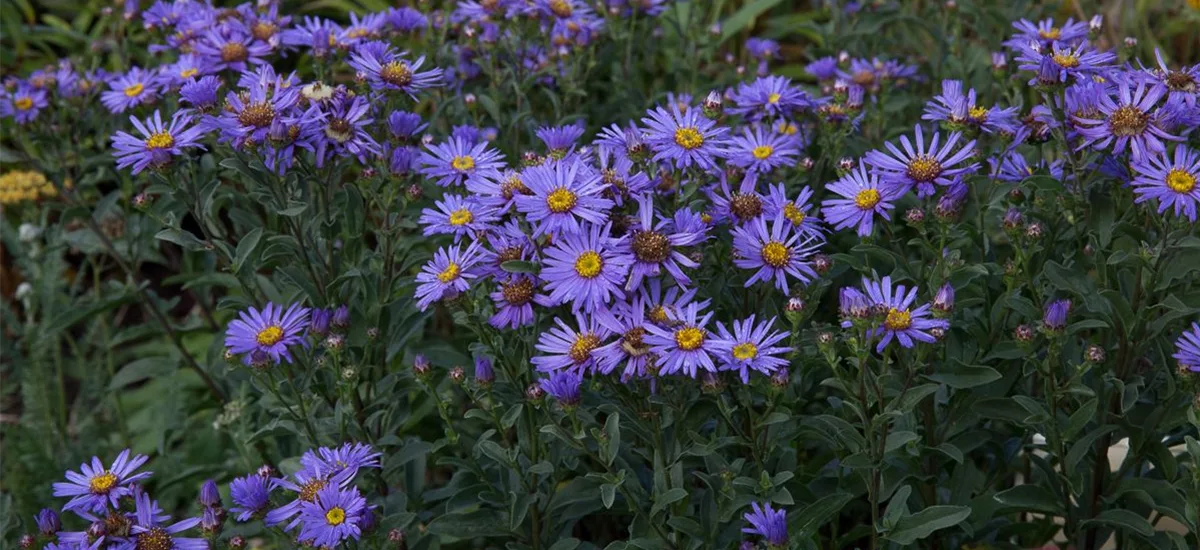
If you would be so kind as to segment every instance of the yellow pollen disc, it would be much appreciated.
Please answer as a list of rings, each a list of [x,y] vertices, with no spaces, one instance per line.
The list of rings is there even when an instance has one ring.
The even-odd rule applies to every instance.
[[[577,201],[577,197],[575,193],[565,188],[559,188],[550,193],[546,199],[546,203],[551,212],[556,213],[562,213],[570,211],[575,205]]]
[[[1039,36],[1044,39],[1049,40],[1058,40],[1061,36],[1061,30],[1057,27],[1052,27],[1046,30],[1039,30]]]
[[[753,149],[752,153],[755,158],[759,160],[764,160],[768,158],[772,155],[773,151],[773,146],[769,145],[761,145]]]
[[[412,72],[408,65],[401,61],[391,61],[381,67],[379,74],[380,79],[387,83],[400,87],[409,85],[412,81]]]
[[[787,265],[791,256],[791,251],[784,244],[777,241],[771,241],[762,246],[761,255],[763,261],[772,267],[779,268]]]
[[[583,363],[589,359],[591,353],[600,343],[600,339],[595,335],[588,333],[577,334],[575,341],[570,348],[569,355],[575,363]]]
[[[97,494],[104,494],[111,490],[117,484],[119,480],[117,476],[111,472],[106,471],[102,474],[91,478],[89,485],[90,492]]]
[[[796,124],[788,122],[784,122],[779,125],[779,131],[785,135],[794,135],[800,130]]]
[[[464,208],[454,211],[449,217],[449,221],[452,226],[460,226],[473,222],[473,213],[469,210]]]
[[[569,18],[573,13],[573,8],[571,4],[568,0],[551,0],[549,3],[550,10],[559,18]]]
[[[874,208],[880,201],[881,197],[878,191],[874,189],[865,189],[857,193],[854,200],[857,207],[863,210]]]
[[[647,317],[653,322],[659,324],[665,324],[669,319],[666,309],[660,305],[654,307],[647,312]]]
[[[336,526],[341,524],[346,520],[344,510],[340,507],[335,507],[327,511],[325,515],[328,524]]]
[[[144,89],[144,85],[141,83],[136,83],[130,86],[129,86],[124,89],[124,94],[128,97],[137,97],[142,93]]]
[[[23,97],[16,99],[13,103],[16,109],[23,111],[31,109],[34,103],[32,99],[28,97]]]
[[[460,267],[455,263],[451,262],[442,272],[437,275],[438,280],[443,283],[448,283],[459,277],[460,273]]]
[[[677,345],[681,350],[688,351],[696,350],[701,347],[704,341],[705,335],[704,331],[696,327],[689,327],[675,331],[674,338]]]
[[[985,107],[976,106],[971,108],[970,109],[968,115],[971,119],[980,120],[985,120],[990,110]]]
[[[1079,59],[1071,53],[1057,53],[1052,56],[1052,60],[1061,67],[1066,68],[1074,68],[1080,65]]]
[[[151,527],[150,529],[136,535],[136,539],[133,546],[134,550],[172,550],[175,546],[174,542],[170,534],[163,527]]]
[[[895,331],[908,329],[912,324],[911,314],[908,309],[902,310],[898,310],[892,307],[887,314],[884,323],[884,328]]]
[[[168,132],[163,132],[153,133],[150,137],[145,140],[145,146],[149,149],[163,149],[172,147],[175,141],[172,135]]]
[[[784,216],[795,225],[801,225],[806,218],[806,214],[793,203],[788,202],[784,207]]]
[[[733,357],[739,360],[747,360],[755,358],[758,353],[758,347],[752,342],[746,342],[736,345],[732,349]]]
[[[781,94],[772,92],[768,96],[766,101],[770,104],[777,104],[781,98]]]
[[[326,484],[326,481],[318,478],[310,480],[302,486],[299,495],[299,499],[306,502],[315,502],[317,494]]]
[[[909,161],[907,169],[907,175],[917,182],[928,182],[933,180],[942,173],[942,165],[935,159],[927,155],[920,155]]]
[[[194,68],[189,68],[180,72],[180,78],[189,78],[194,76],[198,73],[198,69]]]
[[[463,172],[473,169],[475,166],[475,162],[472,156],[457,156],[452,159],[451,164],[452,168],[458,171]]]
[[[596,277],[601,272],[603,265],[603,260],[595,251],[587,251],[579,256],[576,261],[574,267],[575,271],[582,277],[590,279]]]
[[[1196,187],[1197,181],[1197,177],[1181,169],[1173,169],[1168,172],[1165,180],[1168,187],[1172,190],[1178,193],[1189,193]]]
[[[270,346],[279,342],[283,337],[283,331],[281,327],[276,325],[271,325],[259,331],[256,337],[256,340],[259,345]]]
[[[704,136],[694,127],[681,127],[674,132],[674,139],[677,144],[685,149],[691,150],[700,147],[704,142]]]

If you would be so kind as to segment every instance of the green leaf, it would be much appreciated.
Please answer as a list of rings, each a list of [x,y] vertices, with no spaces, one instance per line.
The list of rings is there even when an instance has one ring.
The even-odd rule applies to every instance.
[[[666,507],[687,497],[687,491],[681,487],[676,487],[658,495],[652,507],[650,514],[652,516],[665,509]]]
[[[1105,525],[1129,531],[1144,537],[1151,537],[1154,533],[1154,528],[1146,518],[1126,509],[1109,509],[1103,511],[1093,518],[1082,522],[1081,527],[1096,524]]]
[[[247,260],[257,247],[264,230],[260,227],[256,227],[245,235],[237,244],[234,265],[235,271],[240,273],[245,266]]]
[[[1053,515],[1062,516],[1061,501],[1048,490],[1038,485],[1030,484],[1024,484],[998,493],[993,496],[995,500],[1006,506],[1022,510],[1039,512]]]
[[[915,441],[919,439],[919,435],[911,431],[896,431],[891,433],[887,437],[885,447],[885,453],[893,451],[902,447],[910,442]]]
[[[177,360],[166,357],[151,357],[135,360],[125,365],[118,371],[109,382],[108,389],[113,390],[119,389],[136,382],[155,377],[168,376],[176,371],[178,364]]]
[[[885,534],[885,538],[902,545],[909,545],[930,535],[935,531],[954,526],[967,519],[971,514],[971,509],[966,506],[937,505],[926,508],[915,514],[901,518],[892,530]]]
[[[854,499],[854,495],[847,492],[837,492],[823,497],[804,507],[795,514],[792,523],[792,528],[804,536],[814,533],[831,518],[835,516],[845,505]]]
[[[1079,439],[1068,451],[1062,467],[1064,472],[1074,472],[1076,467],[1083,458],[1088,455],[1099,438],[1113,431],[1117,430],[1117,426],[1111,425],[1107,425],[1097,427]]]
[[[606,420],[604,427],[604,433],[606,437],[604,444],[604,454],[603,459],[610,467],[619,452],[621,438],[620,425],[619,426],[620,417],[619,413],[613,412]]]
[[[157,239],[171,242],[179,246],[188,251],[202,250],[206,249],[206,244],[189,232],[175,228],[168,228],[160,231],[154,236]]]
[[[616,490],[617,490],[619,484],[609,483],[603,483],[600,487],[602,502],[606,509],[610,509],[614,503]]]
[[[745,5],[722,23],[722,34],[719,43],[722,43],[736,35],[743,30],[751,26],[754,20],[763,13],[781,3],[782,0],[756,0]]]
[[[967,365],[956,359],[948,365],[944,365],[928,377],[935,381],[943,383],[955,389],[967,389],[987,384],[1003,378],[1001,374],[993,368],[980,365]]]
[[[573,538],[564,538],[559,540],[549,547],[549,550],[573,550],[579,546],[581,542],[579,539]]]
[[[451,537],[458,539],[468,539],[478,537],[504,537],[511,536],[511,532],[498,523],[500,516],[495,510],[475,510],[477,511],[463,513],[457,512],[446,514],[436,518],[428,524],[427,529],[429,534]]]
[[[500,265],[501,269],[510,273],[516,273],[537,274],[540,270],[537,264],[531,262],[518,260],[510,260],[504,262]]]

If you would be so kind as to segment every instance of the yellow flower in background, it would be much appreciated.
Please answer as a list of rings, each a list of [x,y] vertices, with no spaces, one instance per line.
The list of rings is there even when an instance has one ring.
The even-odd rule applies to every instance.
[[[13,171],[0,176],[0,204],[6,205],[52,197],[57,194],[55,189],[41,173],[30,171]]]
[[[1200,0],[1187,0],[1188,5],[1193,9],[1198,10],[1200,10]]]

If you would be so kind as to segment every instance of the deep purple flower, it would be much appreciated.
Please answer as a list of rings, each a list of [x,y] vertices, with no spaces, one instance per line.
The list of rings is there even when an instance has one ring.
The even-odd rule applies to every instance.
[[[495,380],[495,375],[492,362],[488,357],[477,357],[475,360],[475,365],[474,374],[476,379],[479,383],[486,384],[490,383]]]
[[[1071,301],[1068,299],[1061,299],[1050,302],[1046,306],[1043,321],[1043,326],[1050,331],[1062,331],[1066,326],[1066,322],[1067,316],[1071,307]]]
[[[802,187],[794,200],[788,198],[783,184],[779,183],[769,187],[769,192],[766,202],[765,214],[769,217],[773,217],[781,213],[804,237],[823,238],[825,230],[818,217],[810,215],[813,207],[810,201],[814,193],[808,186]]]
[[[1111,154],[1120,155],[1128,146],[1135,162],[1142,160],[1145,156],[1165,152],[1164,140],[1177,141],[1183,139],[1170,134],[1160,127],[1160,114],[1155,106],[1166,93],[1166,89],[1140,82],[1136,86],[1126,78],[1114,78],[1116,82],[1116,97],[1108,94],[1100,96],[1098,108],[1103,118],[1073,118],[1083,139],[1079,146],[1080,149],[1090,146],[1096,149],[1106,149],[1111,145]]]
[[[610,308],[602,309],[596,313],[597,322],[619,337],[615,340],[596,349],[594,353],[601,373],[608,374],[623,364],[625,365],[620,380],[625,381],[646,376],[650,361],[654,356],[645,340],[647,320],[646,297],[638,296],[631,303],[621,302]]]
[[[805,285],[817,276],[807,260],[821,243],[815,243],[813,238],[795,230],[791,222],[780,212],[775,217],[771,225],[762,217],[733,229],[733,246],[737,254],[733,262],[738,268],[756,270],[743,286],[748,287],[759,281],[774,281],[776,288],[784,292],[788,291],[788,276],[795,278]]]
[[[549,395],[559,402],[565,408],[570,408],[578,405],[581,399],[581,389],[583,374],[582,370],[561,370],[550,374],[548,378],[543,378],[538,381],[539,386]]]
[[[516,196],[516,208],[526,215],[527,221],[534,225],[534,236],[549,234],[558,235],[579,233],[583,230],[582,223],[601,225],[607,221],[607,212],[614,205],[612,201],[601,196],[603,189],[602,176],[576,156],[528,168],[522,174],[521,179],[532,194]]]
[[[469,289],[472,280],[478,277],[475,268],[478,261],[481,248],[478,242],[470,244],[465,251],[458,245],[440,248],[416,277],[416,281],[419,285],[415,294],[418,300],[418,307],[423,311],[427,310],[433,303],[447,297],[455,296]]]
[[[1111,52],[1102,52],[1092,48],[1086,41],[1076,45],[1057,42],[1048,47],[1030,44],[1018,50],[1017,61],[1020,62],[1019,69],[1034,72],[1035,76],[1028,82],[1031,86],[1036,85],[1051,86],[1099,73],[1107,69],[1117,57]]]
[[[503,155],[497,151],[488,147],[487,143],[471,143],[458,138],[453,138],[441,144],[428,146],[428,151],[423,153],[421,159],[422,166],[421,173],[427,177],[436,179],[437,185],[444,187],[460,185],[465,181],[481,178],[496,178],[499,172],[504,166]]]
[[[389,133],[393,139],[404,141],[409,140],[417,136],[427,128],[428,124],[424,122],[421,116],[415,113],[404,111],[392,111],[387,118],[387,125]]]
[[[752,37],[746,40],[745,46],[746,50],[752,57],[765,60],[779,57],[780,53],[780,44],[774,40],[756,37]]]
[[[208,71],[215,72],[226,70],[241,72],[248,70],[250,66],[266,63],[265,57],[271,54],[271,46],[255,38],[240,20],[232,18],[222,24],[211,28],[194,43],[193,50],[202,61]]]
[[[293,86],[284,86],[282,78],[278,77],[274,80],[259,79],[249,89],[238,92],[232,91],[227,93],[224,108],[221,112],[218,124],[221,131],[223,141],[228,141],[238,148],[260,144],[268,141],[268,134],[276,121],[290,112],[297,104],[300,98],[298,90]]]
[[[404,6],[406,7],[390,8],[385,12],[385,18],[387,25],[391,27],[395,32],[402,33],[408,33],[416,31],[423,31],[428,25],[428,19],[425,14],[415,8]]]
[[[935,313],[947,314],[953,311],[955,300],[955,290],[948,281],[938,290],[933,299],[931,306]]]
[[[1200,153],[1182,144],[1175,147],[1174,159],[1165,151],[1150,155],[1132,165],[1135,176],[1131,184],[1137,197],[1135,203],[1142,203],[1153,199],[1157,201],[1160,214],[1172,208],[1176,216],[1185,216],[1194,223],[1197,218],[1197,203],[1200,199],[1200,189],[1196,186],[1200,178]]]
[[[566,370],[582,371],[596,368],[595,352],[610,335],[609,329],[597,322],[595,315],[586,320],[581,314],[575,313],[578,330],[569,326],[558,317],[554,321],[556,325],[541,334],[535,347],[541,353],[530,360],[539,372],[551,373]]]
[[[811,107],[813,102],[804,91],[792,85],[790,79],[778,76],[767,76],[756,80],[752,83],[741,83],[732,95],[735,106],[729,109],[729,113],[741,115],[750,120],[756,121],[765,118],[772,118],[789,115],[798,110]]]
[[[270,493],[275,487],[268,478],[257,474],[252,474],[233,480],[230,484],[230,494],[234,505],[230,510],[240,523],[265,514],[269,501]]]
[[[1173,356],[1179,363],[1179,365],[1193,372],[1200,372],[1200,324],[1193,323],[1191,329],[1182,333],[1176,341],[1176,352]]]
[[[129,120],[143,137],[136,137],[124,131],[119,131],[112,137],[118,169],[133,166],[132,173],[136,175],[148,167],[158,169],[170,163],[175,157],[183,154],[184,149],[196,147],[204,149],[198,142],[204,131],[198,126],[190,126],[193,117],[184,111],[177,112],[172,118],[169,125],[164,125],[159,111],[155,110],[153,116],[142,121],[132,115]]]
[[[1069,44],[1081,41],[1087,37],[1089,29],[1087,23],[1082,21],[1077,22],[1069,17],[1062,26],[1056,26],[1053,19],[1045,19],[1034,23],[1024,18],[1011,24],[1019,31],[1004,44],[1014,49],[1027,46],[1030,42],[1035,42],[1042,46],[1047,47],[1056,42]]]
[[[457,243],[462,237],[477,234],[490,228],[492,223],[496,222],[498,218],[492,209],[478,203],[473,197],[458,195],[445,195],[443,199],[435,202],[436,209],[427,208],[423,209],[418,223],[424,226],[423,235],[428,236],[439,234],[453,234]]]
[[[679,247],[690,246],[703,241],[705,237],[704,233],[672,231],[673,220],[659,216],[656,223],[652,194],[646,193],[636,197],[639,205],[637,223],[630,231],[627,236],[616,243],[616,249],[632,261],[628,282],[625,286],[625,290],[632,290],[640,286],[643,279],[658,277],[665,272],[671,275],[680,286],[690,285],[691,281],[682,268],[693,268],[699,265],[679,251]]]
[[[277,364],[283,359],[291,363],[293,359],[288,348],[298,344],[304,345],[304,332],[309,322],[309,309],[297,303],[292,304],[285,312],[281,306],[269,302],[261,311],[253,307],[238,314],[239,318],[230,323],[226,333],[225,346],[231,353],[243,356],[243,362],[248,365],[269,359]]]
[[[201,485],[198,501],[205,507],[216,507],[222,505],[218,488],[214,480],[208,479]]]
[[[220,100],[218,91],[222,84],[221,80],[214,76],[209,75],[196,79],[191,79],[181,85],[180,92],[180,99],[199,111],[208,112],[214,109]]]
[[[649,116],[642,119],[649,132],[646,140],[654,153],[654,161],[671,161],[676,168],[685,169],[694,165],[702,169],[709,170],[716,168],[715,160],[724,145],[724,137],[728,132],[728,128],[718,127],[714,121],[703,116],[699,109],[690,108],[682,112],[678,106],[672,105],[669,110],[658,107],[648,112]]]
[[[335,23],[329,20],[317,17],[309,17],[305,16],[301,24],[283,31],[279,34],[279,39],[282,44],[294,48],[309,47],[314,57],[322,58],[329,54],[331,48],[336,44],[338,35],[342,33],[342,29]]]
[[[874,331],[875,336],[882,336],[876,350],[881,353],[894,338],[905,348],[913,347],[916,341],[931,343],[937,341],[928,331],[934,328],[946,329],[949,325],[947,321],[930,318],[931,305],[927,304],[912,308],[917,296],[917,287],[908,289],[903,285],[892,286],[891,277],[886,275],[881,281],[873,281],[863,278],[863,287],[874,308],[883,309],[883,320]]]
[[[1003,109],[995,107],[989,108],[976,104],[976,91],[970,88],[964,94],[961,80],[943,80],[942,85],[942,93],[926,104],[923,120],[943,122],[949,130],[975,129],[990,133],[1001,132],[1011,134],[1016,132],[1016,117],[1018,109],[1014,107]]]
[[[53,484],[53,495],[57,497],[70,496],[71,500],[63,506],[63,510],[104,513],[108,506],[118,507],[119,499],[131,493],[130,485],[139,480],[148,478],[152,472],[133,473],[149,459],[146,455],[137,455],[130,459],[131,450],[127,449],[120,453],[109,468],[105,468],[99,457],[93,457],[91,463],[81,463],[80,473],[69,471],[65,474],[68,482],[57,482]]]
[[[583,124],[570,124],[565,126],[547,127],[541,127],[536,131],[536,135],[548,149],[552,157],[562,159],[575,145],[584,132]]]
[[[13,92],[0,91],[0,117],[11,117],[19,124],[24,125],[36,119],[41,110],[49,105],[47,92],[43,89],[33,87],[21,82]]]
[[[39,531],[42,535],[51,536],[57,533],[62,528],[60,519],[56,511],[52,509],[46,508],[38,512],[35,516],[35,523],[37,524]]]
[[[875,150],[868,152],[864,158],[864,162],[871,165],[884,184],[899,187],[905,192],[916,185],[918,197],[926,197],[934,194],[935,185],[949,186],[964,174],[972,172],[978,167],[978,162],[956,168],[974,154],[975,140],[971,141],[954,151],[962,134],[953,132],[939,149],[940,135],[936,130],[927,148],[921,125],[915,125],[916,148],[904,134],[900,139],[903,151],[890,142],[885,144],[890,154]]]
[[[319,490],[312,501],[301,502],[300,509],[301,529],[297,539],[317,547],[335,547],[347,539],[358,540],[362,533],[360,525],[367,510],[367,503],[356,487],[340,488],[334,485],[328,485]]]
[[[152,501],[147,493],[143,493],[136,496],[136,518],[130,530],[131,537],[122,543],[112,546],[113,550],[137,550],[153,548],[162,548],[174,550],[208,550],[208,542],[201,538],[176,537],[177,534],[197,526],[200,522],[200,518],[190,518],[168,525],[159,525],[167,520],[161,513],[156,502]]]
[[[743,129],[743,135],[732,138],[729,142],[725,153],[730,163],[754,172],[763,173],[769,172],[778,166],[789,166],[795,164],[795,156],[799,154],[799,150],[796,146],[796,141],[788,137],[769,131],[764,131],[762,127],[755,127],[753,133],[750,128]]]
[[[496,328],[506,328],[514,329],[532,324],[534,320],[533,303],[537,287],[536,279],[531,276],[517,273],[508,279],[499,282],[496,290],[490,294],[496,311],[489,320],[489,324]]]
[[[713,313],[700,314],[701,304],[691,302],[683,311],[668,314],[672,322],[670,326],[665,328],[654,324],[646,325],[645,342],[659,358],[658,365],[660,374],[665,375],[680,373],[695,378],[698,371],[716,372],[716,367],[710,355],[716,351],[716,341],[707,328]]]
[[[646,173],[639,171],[633,160],[617,151],[606,147],[601,147],[597,154],[597,159],[604,188],[603,197],[612,199],[618,207],[623,206],[627,198],[639,195],[653,188],[653,183]]]
[[[788,360],[777,356],[790,352],[793,348],[776,345],[787,337],[787,332],[772,331],[776,318],[756,324],[754,314],[743,320],[733,322],[733,332],[729,331],[723,323],[718,323],[718,337],[714,344],[717,355],[721,363],[720,371],[737,371],[743,383],[749,383],[749,371],[754,370],[768,376],[787,366]]]
[[[773,548],[782,548],[788,545],[788,533],[786,515],[786,510],[774,510],[770,503],[760,504],[753,501],[751,512],[745,513],[743,517],[750,527],[741,529],[743,533],[762,536],[767,544]]]
[[[361,468],[379,468],[382,454],[369,445],[362,443],[346,443],[337,447],[323,447],[305,452],[299,461],[306,471],[319,472],[334,479],[346,479],[355,477]]]
[[[819,58],[805,66],[807,72],[819,81],[827,81],[834,80],[837,76],[838,66],[838,62],[836,58],[828,55],[827,57]]]
[[[415,99],[417,93],[427,88],[441,85],[443,81],[443,71],[439,67],[424,71],[420,70],[426,59],[422,56],[410,61],[403,55],[385,44],[381,51],[373,51],[369,48],[359,48],[349,59],[350,66],[366,75],[371,87],[376,90],[401,90]]]
[[[352,156],[358,158],[360,162],[365,164],[368,158],[374,157],[381,152],[380,146],[367,130],[374,120],[370,115],[370,103],[363,96],[356,96],[352,98],[335,96],[333,100],[323,104],[319,133],[314,137],[316,162],[318,167],[335,157],[343,157]]]
[[[1158,68],[1143,68],[1143,76],[1145,80],[1155,83],[1167,89],[1169,98],[1183,103],[1194,108],[1197,104],[1197,97],[1200,97],[1200,64],[1190,66],[1182,66],[1177,70],[1171,70],[1164,60],[1161,51],[1156,48],[1155,53]]]
[[[111,113],[118,114],[142,104],[154,101],[157,96],[156,78],[153,72],[144,70],[139,67],[133,67],[126,73],[110,82],[110,90],[101,93],[101,102]]]
[[[762,217],[767,209],[766,197],[757,191],[757,181],[758,175],[755,171],[746,173],[736,190],[730,188],[727,176],[722,171],[718,184],[708,191],[712,204],[712,214],[714,223],[727,221],[737,224],[744,224]]]
[[[554,305],[571,302],[573,312],[581,310],[590,313],[616,299],[622,299],[624,295],[621,286],[627,275],[633,258],[615,246],[615,240],[610,236],[611,224],[595,225],[578,233],[570,233],[555,239],[554,245],[544,252],[545,257],[540,277],[546,281],[545,289],[550,292],[547,304]]]

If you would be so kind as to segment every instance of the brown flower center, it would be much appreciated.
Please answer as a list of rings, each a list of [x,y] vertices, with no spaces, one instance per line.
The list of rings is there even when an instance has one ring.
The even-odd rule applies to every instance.
[[[666,260],[669,256],[671,251],[668,238],[659,232],[651,231],[634,231],[631,246],[636,257],[640,261],[648,263],[660,263]]]

